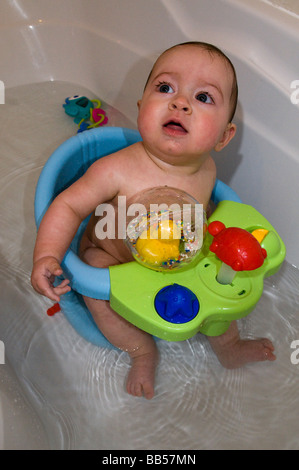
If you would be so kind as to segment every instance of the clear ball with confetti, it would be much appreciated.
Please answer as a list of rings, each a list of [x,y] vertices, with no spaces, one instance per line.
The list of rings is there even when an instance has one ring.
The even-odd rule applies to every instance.
[[[199,255],[207,229],[206,216],[203,206],[187,193],[181,190],[165,186],[153,188],[137,194],[128,201],[127,207],[126,244],[137,261],[147,267],[159,271],[172,270],[185,267]]]

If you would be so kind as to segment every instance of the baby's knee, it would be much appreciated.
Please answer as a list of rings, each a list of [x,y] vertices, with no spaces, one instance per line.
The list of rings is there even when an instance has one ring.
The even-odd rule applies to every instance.
[[[80,251],[80,259],[86,263],[94,267],[103,268],[107,268],[110,266],[115,265],[120,263],[111,255],[102,249],[97,247],[91,246],[93,247],[88,247]]]
[[[96,248],[92,247],[86,247],[88,248],[81,249],[79,255],[80,259],[87,264],[94,266],[98,257],[97,253]]]

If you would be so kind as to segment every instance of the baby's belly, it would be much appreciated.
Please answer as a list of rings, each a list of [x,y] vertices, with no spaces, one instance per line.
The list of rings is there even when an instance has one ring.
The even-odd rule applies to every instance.
[[[107,253],[108,253],[121,263],[130,262],[128,261],[133,261],[134,259],[130,251],[127,247],[124,242],[124,240],[117,240],[119,239],[111,240],[110,239],[98,240],[96,237],[93,243],[94,243],[95,246],[103,250]]]

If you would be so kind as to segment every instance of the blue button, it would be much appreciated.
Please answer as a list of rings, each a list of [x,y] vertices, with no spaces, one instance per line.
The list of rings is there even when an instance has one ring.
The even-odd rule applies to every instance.
[[[195,294],[189,289],[178,284],[172,284],[161,289],[157,294],[154,302],[157,313],[166,321],[177,324],[189,322],[191,320],[198,314],[199,308],[199,302]]]

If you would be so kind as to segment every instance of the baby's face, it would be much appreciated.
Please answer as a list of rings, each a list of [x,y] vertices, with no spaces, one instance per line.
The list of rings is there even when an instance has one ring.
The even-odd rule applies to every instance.
[[[228,141],[233,137],[235,129],[233,125],[228,123],[231,110],[230,100],[233,80],[233,73],[223,58],[192,45],[177,47],[164,53],[158,60],[154,67],[142,98],[139,103],[138,127],[147,149],[158,157],[164,154],[192,156],[193,157],[208,154],[214,147],[218,151],[229,142],[224,141],[224,134]],[[228,129],[232,129],[230,138],[226,135]]]

